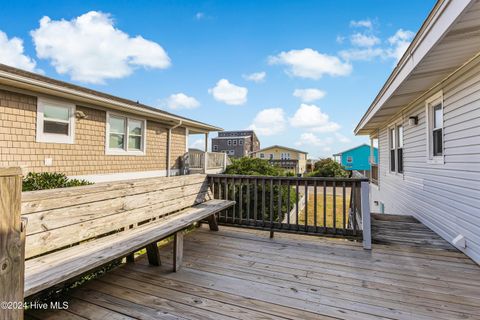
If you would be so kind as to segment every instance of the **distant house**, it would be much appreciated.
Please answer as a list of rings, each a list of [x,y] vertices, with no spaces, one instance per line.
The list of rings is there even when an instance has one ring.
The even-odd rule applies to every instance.
[[[377,164],[371,168],[378,167],[378,178],[371,186],[371,205],[374,211],[396,214],[412,215],[480,264],[480,1],[453,1],[439,0],[406,51],[355,129],[356,135],[368,135],[373,141],[378,139],[379,157]]]
[[[368,176],[368,171],[370,171],[370,167],[372,160],[372,150],[373,152],[373,164],[378,162],[378,148],[372,148],[367,144],[363,144],[358,146],[338,153],[333,155],[334,159],[338,162],[347,170],[352,170],[358,171],[367,176]]]
[[[61,172],[67,175],[96,182],[179,174],[182,167],[182,160],[188,145],[188,135],[223,130],[217,127],[179,116],[136,102],[0,64],[0,166],[20,166],[27,172]]]
[[[252,153],[254,157],[267,160],[274,165],[278,166],[287,170],[295,174],[303,174],[306,172],[307,156],[308,153],[303,151],[287,147],[276,145],[274,145],[269,147],[261,149],[257,151]]]
[[[260,149],[260,142],[257,136],[253,130],[242,130],[238,131],[227,131],[219,132],[218,137],[212,139],[212,152],[221,152],[225,153],[229,156],[239,158],[247,156]]]

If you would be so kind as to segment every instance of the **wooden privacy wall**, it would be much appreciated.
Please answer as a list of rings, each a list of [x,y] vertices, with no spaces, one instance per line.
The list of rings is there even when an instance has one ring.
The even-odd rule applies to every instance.
[[[87,186],[50,190],[27,192],[22,193],[22,217],[28,218],[28,223],[26,235],[26,259],[84,241],[107,234],[124,230],[141,222],[148,221],[191,206],[203,202],[208,199],[208,183],[205,175],[188,175],[185,176],[152,178],[108,183],[103,183]]]
[[[23,302],[24,280],[24,237],[25,235],[20,217],[20,203],[22,179],[20,168],[0,168],[0,302],[2,305],[0,308],[0,319],[23,319],[23,309],[18,307],[18,303]]]

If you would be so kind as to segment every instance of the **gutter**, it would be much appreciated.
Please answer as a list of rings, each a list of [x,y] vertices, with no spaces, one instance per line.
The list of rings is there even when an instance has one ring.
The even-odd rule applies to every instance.
[[[79,100],[83,101],[88,100],[106,107],[110,107],[114,106],[136,112],[137,113],[149,115],[153,118],[157,118],[172,121],[180,121],[194,128],[198,128],[216,131],[223,131],[223,129],[218,127],[212,126],[205,124],[199,123],[193,120],[185,119],[170,114],[157,112],[144,107],[135,106],[135,105],[118,101],[104,97],[100,97],[94,94],[83,92],[73,89],[31,78],[14,74],[1,70],[0,71],[0,78],[5,83],[17,88],[22,88],[34,91],[46,92],[47,93],[56,96],[68,97],[73,100]]]
[[[173,126],[168,128],[167,141],[167,177],[170,177],[171,175],[171,164],[170,166],[171,160],[171,138],[172,130],[179,127],[183,124],[183,121],[181,120],[180,119],[179,123]]]

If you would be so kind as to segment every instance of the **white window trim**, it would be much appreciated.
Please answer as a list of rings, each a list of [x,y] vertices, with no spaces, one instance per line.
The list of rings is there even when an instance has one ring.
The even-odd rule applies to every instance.
[[[403,163],[403,172],[401,173],[398,172],[398,139],[399,141],[398,132],[398,127],[403,126],[403,149],[405,155],[405,130],[406,128],[404,124],[404,120],[405,119],[401,118],[392,123],[387,127],[388,149],[388,167],[386,173],[391,176],[398,176],[404,178],[405,172],[405,160]],[[394,155],[395,167],[395,171],[391,171],[391,164],[390,153],[392,148],[390,133],[393,128],[395,136],[394,138],[395,142],[395,148],[392,150],[395,150]],[[378,162],[380,162],[380,158],[379,156]],[[376,164],[379,166],[381,164]]]
[[[59,100],[50,99],[41,97],[37,97],[37,112],[36,135],[36,142],[51,143],[74,144],[75,136],[75,116],[76,108],[75,104]],[[44,126],[44,112],[45,104],[53,105],[63,107],[69,108],[69,132],[68,136],[63,135],[59,134],[45,133],[43,132]]]
[[[388,168],[387,172],[392,175],[396,175],[397,173],[397,156],[396,151],[397,137],[397,133],[396,124],[391,124],[393,125],[388,126],[388,133],[387,131],[388,139],[388,160],[389,158],[388,164]],[[391,156],[391,151],[394,150],[394,157],[393,161],[395,162],[395,170],[392,171],[391,168],[392,161]],[[392,131],[393,130],[394,135],[392,138]],[[395,144],[395,148],[392,148],[393,144]]]
[[[106,113],[106,124],[105,147],[105,154],[108,155],[134,156],[146,156],[146,146],[147,124],[147,120],[134,117],[130,117],[126,115],[118,113],[115,113],[108,111]],[[142,130],[143,132],[141,142],[141,151],[135,150],[130,151],[122,149],[110,149],[109,144],[110,126],[109,121],[111,116],[121,117],[127,119],[126,123],[125,146],[128,150],[128,124],[129,120],[136,120],[142,122]]]
[[[425,120],[426,128],[426,146],[427,144],[426,153],[427,164],[444,164],[445,151],[444,140],[444,108],[443,91],[439,91],[425,101],[425,110],[426,122]],[[433,147],[431,134],[431,130],[430,130],[433,126],[433,120],[432,107],[440,102],[442,109],[442,148],[443,148],[441,156],[433,156]]]

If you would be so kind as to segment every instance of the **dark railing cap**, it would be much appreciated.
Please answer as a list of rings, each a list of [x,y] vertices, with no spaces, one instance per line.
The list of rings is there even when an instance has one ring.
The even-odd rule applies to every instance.
[[[206,176],[216,178],[231,178],[254,179],[265,179],[287,181],[317,181],[324,182],[322,181],[333,182],[367,182],[370,180],[367,178],[348,178],[326,177],[293,177],[283,176],[249,175],[243,175],[221,174],[209,174]]]

